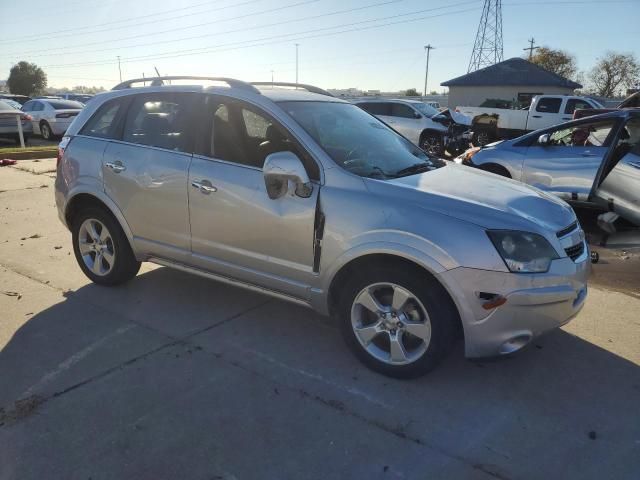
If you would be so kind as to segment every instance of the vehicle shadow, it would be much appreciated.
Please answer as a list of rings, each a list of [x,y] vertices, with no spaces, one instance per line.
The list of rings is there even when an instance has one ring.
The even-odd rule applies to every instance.
[[[90,440],[95,431],[94,419],[105,415],[119,423],[139,414],[130,404],[144,403],[144,411],[154,413],[190,431],[199,432],[201,421],[182,425],[183,410],[169,408],[170,399],[181,398],[182,408],[196,407],[188,393],[198,390],[198,398],[228,399],[226,416],[231,415],[250,434],[252,427],[228,397],[228,382],[210,382],[211,374],[242,378],[250,373],[251,382],[267,382],[270,390],[296,392],[297,397],[314,400],[342,416],[355,419],[396,437],[445,452],[453,458],[461,455],[499,475],[516,478],[539,478],[547,474],[559,478],[629,478],[640,467],[639,442],[640,366],[563,330],[545,336],[521,354],[497,361],[465,361],[460,343],[439,368],[425,377],[409,381],[396,381],[366,370],[347,352],[334,323],[303,308],[165,268],[159,268],[140,275],[126,285],[112,289],[89,284],[70,294],[65,300],[37,313],[17,331],[0,353],[0,450],[11,437],[11,432],[22,427],[22,440],[29,443],[31,435],[41,434],[50,408],[65,418],[56,435],[63,442],[68,421],[69,435]],[[22,467],[42,453],[32,448],[15,446],[0,459]],[[116,442],[129,442],[130,430],[115,431]],[[149,442],[164,442],[151,430],[145,438]],[[261,416],[262,403],[252,403],[253,415]],[[220,411],[200,413],[213,422]],[[286,411],[269,414],[284,422]],[[271,407],[280,401],[277,395],[269,399]],[[85,461],[100,464],[101,460],[90,456]],[[85,446],[73,443],[80,453]],[[539,466],[533,459],[545,459]]]

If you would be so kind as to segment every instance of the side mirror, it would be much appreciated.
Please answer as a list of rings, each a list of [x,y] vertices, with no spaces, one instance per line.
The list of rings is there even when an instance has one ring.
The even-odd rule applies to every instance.
[[[551,142],[550,134],[547,133],[547,134],[540,135],[538,139],[538,144],[542,146],[549,146]]]
[[[310,197],[313,190],[313,186],[301,161],[294,153],[287,151],[283,151],[270,154],[266,157],[263,169],[264,180],[267,192],[270,199],[277,199],[286,195],[290,189],[289,183],[293,183],[294,194],[300,197],[305,198]]]
[[[415,119],[419,119],[423,117],[422,116],[420,113],[414,111],[414,117]]]

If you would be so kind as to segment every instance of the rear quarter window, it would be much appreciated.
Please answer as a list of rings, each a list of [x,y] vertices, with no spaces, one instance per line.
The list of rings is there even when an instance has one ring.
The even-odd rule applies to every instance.
[[[83,135],[100,138],[116,138],[116,130],[117,122],[124,107],[124,99],[116,99],[107,102],[98,109],[96,113],[92,116],[79,133]]]

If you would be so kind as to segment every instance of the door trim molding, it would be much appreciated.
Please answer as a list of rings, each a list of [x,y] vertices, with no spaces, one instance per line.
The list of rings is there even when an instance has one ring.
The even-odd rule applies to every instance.
[[[308,308],[312,308],[311,304],[304,300],[279,292],[268,289],[264,287],[258,286],[232,278],[220,275],[194,267],[176,262],[163,258],[155,256],[149,256],[146,261],[196,275],[213,280],[249,290],[300,305]]]

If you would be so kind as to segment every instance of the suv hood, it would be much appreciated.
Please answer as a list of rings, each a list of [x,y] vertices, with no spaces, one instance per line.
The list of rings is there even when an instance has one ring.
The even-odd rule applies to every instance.
[[[519,229],[541,233],[556,232],[566,227],[576,220],[572,208],[561,199],[524,184],[473,168],[451,164],[426,173],[385,181],[372,180],[366,184],[371,191],[380,189],[379,193],[400,197],[405,201],[410,200],[419,208],[436,212],[475,224],[488,229]]]

